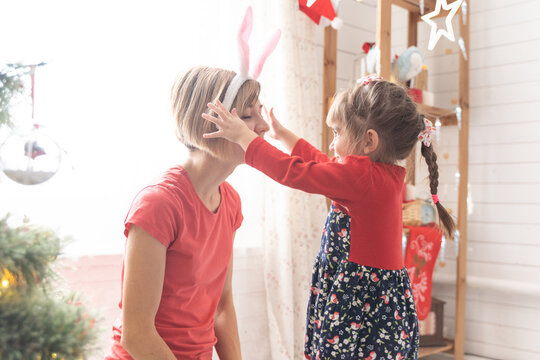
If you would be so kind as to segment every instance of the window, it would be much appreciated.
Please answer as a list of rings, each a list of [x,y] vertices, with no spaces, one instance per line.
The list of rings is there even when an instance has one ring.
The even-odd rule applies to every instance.
[[[33,186],[18,185],[0,174],[0,215],[10,212],[14,222],[27,215],[32,222],[47,225],[74,239],[65,251],[69,255],[106,254],[123,252],[123,220],[133,197],[144,184],[165,169],[177,163],[186,152],[175,138],[168,106],[170,88],[178,73],[194,65],[207,65],[234,69],[237,58],[235,38],[237,28],[248,2],[231,0],[134,2],[97,0],[84,2],[60,1],[28,1],[2,2],[0,12],[6,15],[0,24],[0,33],[11,34],[3,39],[1,62],[48,63],[36,72],[35,122],[66,151],[59,173],[46,183]],[[31,128],[30,104],[23,104],[17,111],[16,125],[20,128]],[[251,43],[257,44],[257,37],[266,35],[254,28]],[[9,133],[5,127],[0,133],[0,144]],[[236,238],[238,244],[246,243],[247,234]],[[243,186],[241,178],[231,181],[237,186]],[[244,212],[251,207],[244,202]],[[244,195],[249,189],[238,189]]]

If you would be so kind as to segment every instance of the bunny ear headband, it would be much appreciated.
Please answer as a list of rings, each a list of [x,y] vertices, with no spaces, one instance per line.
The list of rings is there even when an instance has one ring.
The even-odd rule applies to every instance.
[[[250,73],[249,58],[249,46],[248,41],[251,34],[253,23],[252,7],[248,7],[245,14],[242,24],[239,31],[238,41],[240,60],[240,68],[228,87],[222,104],[230,111],[233,102],[240,88],[247,79],[257,79],[261,72],[264,64],[269,55],[273,52],[276,47],[281,35],[281,31],[279,29],[274,31],[269,39],[266,43],[254,67]]]

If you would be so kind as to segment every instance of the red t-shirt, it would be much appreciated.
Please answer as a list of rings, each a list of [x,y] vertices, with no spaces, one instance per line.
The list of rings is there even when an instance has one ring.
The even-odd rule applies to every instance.
[[[196,193],[186,171],[181,167],[175,167],[166,172],[157,183],[146,187],[137,194],[126,217],[124,235],[128,236],[130,224],[136,224],[150,234],[167,248],[163,290],[161,300],[155,319],[155,324],[157,331],[178,359],[211,359],[214,346],[217,340],[214,331],[214,316],[223,288],[232,253],[233,236],[243,220],[240,198],[231,185],[225,182],[220,185],[221,203],[216,213],[211,212],[202,202]],[[120,345],[122,326],[113,326],[113,344],[110,356],[105,359],[133,359]],[[118,305],[122,309],[122,300]],[[122,286],[124,276],[122,269]]]
[[[334,201],[341,209],[349,214],[351,218],[349,261],[362,265],[391,270],[398,270],[404,267],[402,251],[402,191],[405,174],[405,168],[396,165],[374,162],[365,156],[346,156],[341,163],[334,158],[330,158],[301,138],[295,145],[291,155],[285,154],[261,138],[255,138],[246,149],[245,160],[247,164],[256,168],[281,184],[311,193],[322,194]]]

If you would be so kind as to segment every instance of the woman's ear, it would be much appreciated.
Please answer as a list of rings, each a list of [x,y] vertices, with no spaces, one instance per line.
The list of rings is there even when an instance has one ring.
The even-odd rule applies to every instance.
[[[366,155],[367,155],[375,151],[379,145],[379,137],[378,133],[374,130],[372,129],[368,129],[364,137],[364,140],[362,148],[362,153]]]

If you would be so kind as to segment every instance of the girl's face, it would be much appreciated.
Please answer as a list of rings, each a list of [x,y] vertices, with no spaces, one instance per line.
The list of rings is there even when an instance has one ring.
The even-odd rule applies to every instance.
[[[333,140],[330,145],[329,149],[334,152],[337,159],[340,163],[347,155],[353,155],[352,148],[352,142],[350,137],[348,133],[344,131],[343,126],[338,122],[332,119],[328,119],[327,125],[332,129],[333,135]]]

